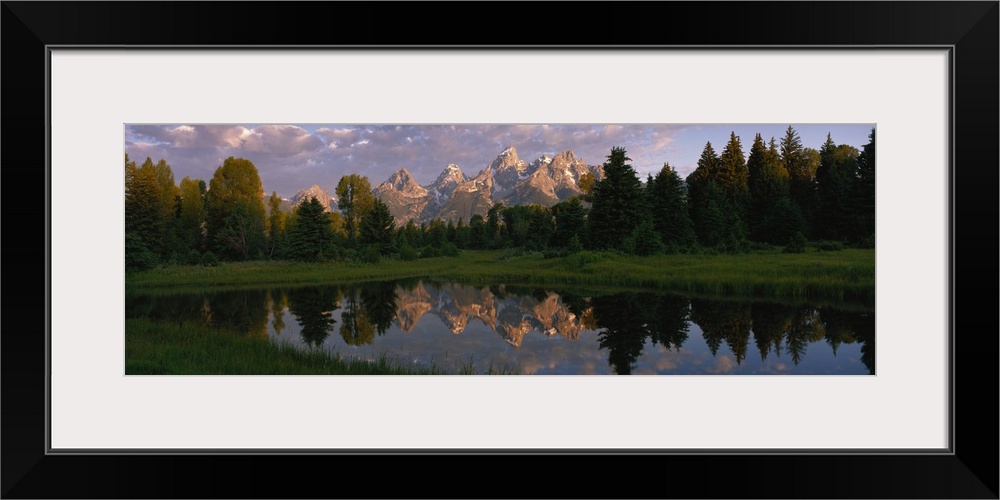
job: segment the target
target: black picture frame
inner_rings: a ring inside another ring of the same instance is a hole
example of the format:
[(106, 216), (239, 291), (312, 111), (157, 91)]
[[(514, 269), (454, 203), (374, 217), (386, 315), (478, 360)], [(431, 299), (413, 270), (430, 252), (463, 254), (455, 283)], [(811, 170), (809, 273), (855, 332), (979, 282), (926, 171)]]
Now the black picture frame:
[[(3, 255), (16, 272), (35, 262), (44, 272), (27, 279), (9, 272), (13, 292), (5, 297), (2, 348), (2, 496), (8, 498), (355, 497), (519, 497), (892, 498), (998, 498), (997, 355), (998, 155), (1000, 4), (992, 2), (782, 2), (554, 3), (561, 15), (552, 21), (579, 31), (573, 45), (681, 46), (898, 47), (952, 46), (953, 87), (952, 284), (952, 454), (714, 454), (674, 455), (600, 454), (595, 455), (510, 453), (313, 455), (189, 454), (53, 455), (46, 453), (46, 413), (47, 333), (37, 318), (47, 318), (48, 248), (46, 185), (47, 46), (208, 46), (234, 48), (253, 46), (410, 45), (442, 46), (551, 45), (545, 30), (502, 29), (479, 16), (482, 9), (532, 20), (538, 4), (313, 3), (89, 2), (2, 2), (3, 142), (0, 159), (8, 179), (5, 190), (7, 234)], [(363, 476), (387, 473), (384, 481), (369, 482)], [(470, 491), (462, 487), (469, 478), (479, 487)], [(844, 425), (864, 425), (864, 414)]]

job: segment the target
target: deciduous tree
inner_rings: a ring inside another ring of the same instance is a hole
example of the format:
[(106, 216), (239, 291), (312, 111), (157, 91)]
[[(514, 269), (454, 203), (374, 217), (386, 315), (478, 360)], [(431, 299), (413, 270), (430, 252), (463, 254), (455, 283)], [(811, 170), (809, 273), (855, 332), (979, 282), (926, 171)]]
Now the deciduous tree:
[(363, 216), (373, 208), (375, 200), (368, 178), (357, 174), (350, 174), (341, 178), (336, 188), (338, 199), (338, 204), (344, 216), (346, 230), (349, 241), (356, 241), (360, 234), (360, 222)]
[(206, 223), (210, 247), (227, 258), (244, 260), (263, 254), (265, 235), (265, 210), (263, 202), (263, 186), (257, 170), (253, 163), (247, 159), (229, 157), (215, 172), (209, 184), (209, 188), (206, 194)]

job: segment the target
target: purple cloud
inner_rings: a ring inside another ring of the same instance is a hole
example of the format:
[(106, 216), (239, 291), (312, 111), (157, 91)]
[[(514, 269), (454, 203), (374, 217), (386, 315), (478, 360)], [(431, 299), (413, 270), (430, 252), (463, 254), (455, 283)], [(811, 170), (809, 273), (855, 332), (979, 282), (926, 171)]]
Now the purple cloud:
[[(148, 156), (154, 160), (164, 159), (172, 166), (176, 179), (186, 176), (208, 180), (227, 156), (246, 157), (258, 168), (266, 191), (289, 197), (315, 183), (331, 192), (342, 176), (353, 173), (367, 175), (372, 186), (379, 184), (400, 168), (406, 167), (420, 184), (429, 184), (450, 163), (457, 164), (468, 175), (474, 175), (491, 163), (499, 152), (509, 145), (515, 146), (521, 159), (529, 162), (541, 155), (573, 150), (576, 156), (593, 165), (602, 164), (613, 146), (624, 146), (641, 178), (656, 172), (668, 161), (684, 176), (693, 170), (706, 140), (711, 140), (717, 151), (721, 151), (732, 130), (741, 136), (746, 154), (755, 132), (780, 137), (787, 125), (719, 125), (615, 124), (358, 125), (346, 124), (318, 125), (269, 124), (259, 125), (200, 125), (180, 124), (125, 126), (125, 148), (132, 159), (141, 162)], [(835, 140), (859, 147), (866, 142), (870, 125), (834, 126)], [(817, 148), (819, 144), (806, 143), (806, 138), (825, 136), (824, 126), (796, 126), (806, 146)]]

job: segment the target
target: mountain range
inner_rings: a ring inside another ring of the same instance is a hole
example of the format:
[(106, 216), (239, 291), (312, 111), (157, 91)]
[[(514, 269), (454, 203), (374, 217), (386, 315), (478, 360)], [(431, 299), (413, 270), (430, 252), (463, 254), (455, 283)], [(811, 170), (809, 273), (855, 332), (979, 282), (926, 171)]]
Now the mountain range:
[(463, 333), (471, 320), (478, 320), (495, 332), (506, 342), (515, 347), (520, 347), (525, 336), (533, 330), (548, 336), (558, 335), (575, 340), (583, 329), (596, 329), (592, 311), (589, 307), (579, 316), (571, 311), (558, 294), (547, 292), (542, 296), (498, 296), (489, 288), (476, 288), (454, 284), (431, 285), (422, 282), (410, 289), (397, 289), (396, 304), (397, 308), (396, 322), (404, 332), (411, 333), (425, 315), (435, 316), (455, 335)]
[[(457, 164), (448, 164), (434, 181), (427, 185), (419, 185), (406, 168), (401, 168), (373, 189), (373, 194), (387, 205), (400, 227), (412, 219), (419, 224), (436, 218), (468, 222), (475, 215), (486, 216), (489, 209), (498, 201), (508, 205), (536, 204), (550, 206), (582, 193), (579, 184), (581, 176), (588, 173), (600, 180), (603, 176), (602, 166), (589, 166), (570, 149), (552, 156), (544, 155), (528, 163), (520, 159), (514, 146), (507, 146), (493, 161), (474, 176), (467, 176)], [(313, 195), (332, 210), (337, 210), (337, 198), (315, 185), (299, 192), (289, 201), (293, 208)]]

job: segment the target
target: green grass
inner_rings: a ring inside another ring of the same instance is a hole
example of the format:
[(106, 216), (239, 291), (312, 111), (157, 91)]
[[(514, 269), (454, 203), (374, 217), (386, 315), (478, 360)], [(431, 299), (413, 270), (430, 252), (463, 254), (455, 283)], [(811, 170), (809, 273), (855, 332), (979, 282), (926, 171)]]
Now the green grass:
[[(302, 350), (290, 345), (277, 344), (265, 338), (254, 338), (217, 330), (197, 324), (159, 322), (146, 319), (127, 319), (125, 326), (125, 374), (130, 375), (411, 375), (437, 375), (451, 373), (436, 366), (420, 367), (405, 366), (385, 355), (373, 360), (346, 360), (323, 351)], [(517, 374), (516, 370), (505, 367), (495, 368), (491, 364), (486, 374)], [(471, 362), (461, 368), (460, 374), (475, 374)]]
[(499, 251), (465, 251), (458, 257), (443, 257), (405, 261), (387, 259), (375, 264), (340, 262), (310, 264), (282, 262), (225, 263), (217, 267), (174, 266), (126, 275), (126, 288), (139, 290), (166, 287), (242, 287), (249, 286), (327, 284), (414, 278), (432, 278), (474, 284), (544, 284), (550, 286), (581, 285), (638, 288), (711, 295), (804, 300), (847, 300), (873, 303), (875, 296), (875, 251), (870, 249), (847, 249), (836, 251), (821, 251), (811, 248), (804, 254), (783, 254), (777, 249), (734, 255), (685, 254), (638, 257), (606, 252), (585, 252), (547, 259), (537, 252), (518, 255)]

